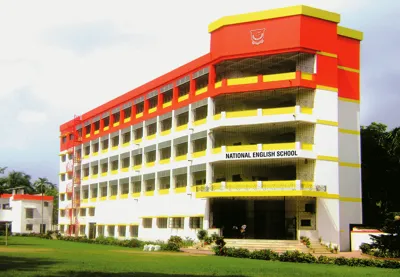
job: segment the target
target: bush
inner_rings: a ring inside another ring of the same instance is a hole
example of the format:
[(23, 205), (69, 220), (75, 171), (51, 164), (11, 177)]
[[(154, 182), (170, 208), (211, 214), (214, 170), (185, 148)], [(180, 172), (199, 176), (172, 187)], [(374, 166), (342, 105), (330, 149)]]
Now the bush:
[(279, 255), (277, 252), (267, 249), (263, 250), (256, 250), (250, 253), (250, 257), (251, 259), (264, 260), (277, 260), (279, 259)]
[(204, 241), (205, 239), (208, 235), (207, 231), (203, 230), (199, 230), (197, 234), (197, 238), (201, 241)]
[(180, 247), (177, 243), (173, 242), (169, 242), (166, 244), (161, 245), (161, 250), (166, 251), (180, 252)]
[(189, 247), (194, 245), (194, 240), (189, 237), (186, 237), (183, 241), (183, 247)]
[(303, 253), (296, 250), (297, 251), (287, 251), (283, 253), (279, 256), (279, 260), (283, 262), (287, 262), (306, 263), (316, 263), (317, 261), (316, 257), (309, 253)]
[(371, 245), (366, 243), (362, 243), (359, 248), (360, 248), (361, 252), (365, 254), (369, 254), (371, 251)]
[(212, 237), (207, 237), (209, 236), (205, 237), (204, 241), (206, 245), (207, 243), (208, 245), (212, 244), (213, 241)]
[(180, 247), (184, 246), (183, 245), (183, 241), (181, 237), (177, 236), (171, 236), (168, 241), (168, 243), (173, 243), (179, 246)]

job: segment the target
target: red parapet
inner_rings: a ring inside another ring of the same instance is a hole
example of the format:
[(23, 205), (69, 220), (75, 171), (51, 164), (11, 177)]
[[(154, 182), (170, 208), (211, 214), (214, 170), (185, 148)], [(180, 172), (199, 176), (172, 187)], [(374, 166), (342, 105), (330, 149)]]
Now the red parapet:
[(72, 182), (69, 182), (66, 186), (66, 193), (68, 194), (72, 194), (73, 189), (73, 185)]

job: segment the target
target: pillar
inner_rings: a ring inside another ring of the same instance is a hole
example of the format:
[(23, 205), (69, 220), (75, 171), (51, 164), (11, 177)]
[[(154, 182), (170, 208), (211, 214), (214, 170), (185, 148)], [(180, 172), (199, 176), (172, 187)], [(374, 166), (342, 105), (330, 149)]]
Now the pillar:
[(247, 200), (246, 215), (247, 221), (240, 224), (247, 224), (246, 233), (247, 238), (254, 238), (255, 217), (254, 214), (254, 200)]

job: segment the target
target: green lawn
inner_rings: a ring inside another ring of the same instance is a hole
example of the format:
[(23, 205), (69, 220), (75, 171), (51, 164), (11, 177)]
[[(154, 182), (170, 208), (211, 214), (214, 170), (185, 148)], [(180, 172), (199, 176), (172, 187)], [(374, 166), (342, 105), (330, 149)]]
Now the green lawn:
[(23, 237), (13, 237), (9, 240), (10, 246), (0, 246), (0, 276), (129, 276), (249, 276), (362, 276), (399, 276), (399, 270), (372, 268), (356, 268), (332, 265), (304, 264), (273, 262), (212, 256), (192, 256), (182, 253), (150, 252), (143, 252), (139, 250), (112, 246), (97, 245)]

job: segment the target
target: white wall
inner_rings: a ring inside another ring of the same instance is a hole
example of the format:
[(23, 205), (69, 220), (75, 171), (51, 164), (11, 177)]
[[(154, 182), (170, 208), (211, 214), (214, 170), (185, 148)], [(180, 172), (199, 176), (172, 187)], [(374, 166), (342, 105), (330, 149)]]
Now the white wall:
[(350, 251), (350, 224), (362, 224), (362, 202), (350, 202), (340, 201), (340, 237), (341, 251)]
[(335, 199), (331, 199), (317, 198), (317, 229), (322, 240), (322, 243), (327, 244), (338, 245), (340, 242), (339, 234), (340, 230), (339, 215), (339, 200)]
[(351, 250), (354, 251), (358, 251), (361, 249), (359, 248), (362, 243), (368, 243), (368, 244), (372, 243), (372, 241), (370, 235), (374, 235), (379, 236), (384, 235), (387, 233), (383, 233), (379, 232), (380, 233), (374, 232), (351, 232)]

